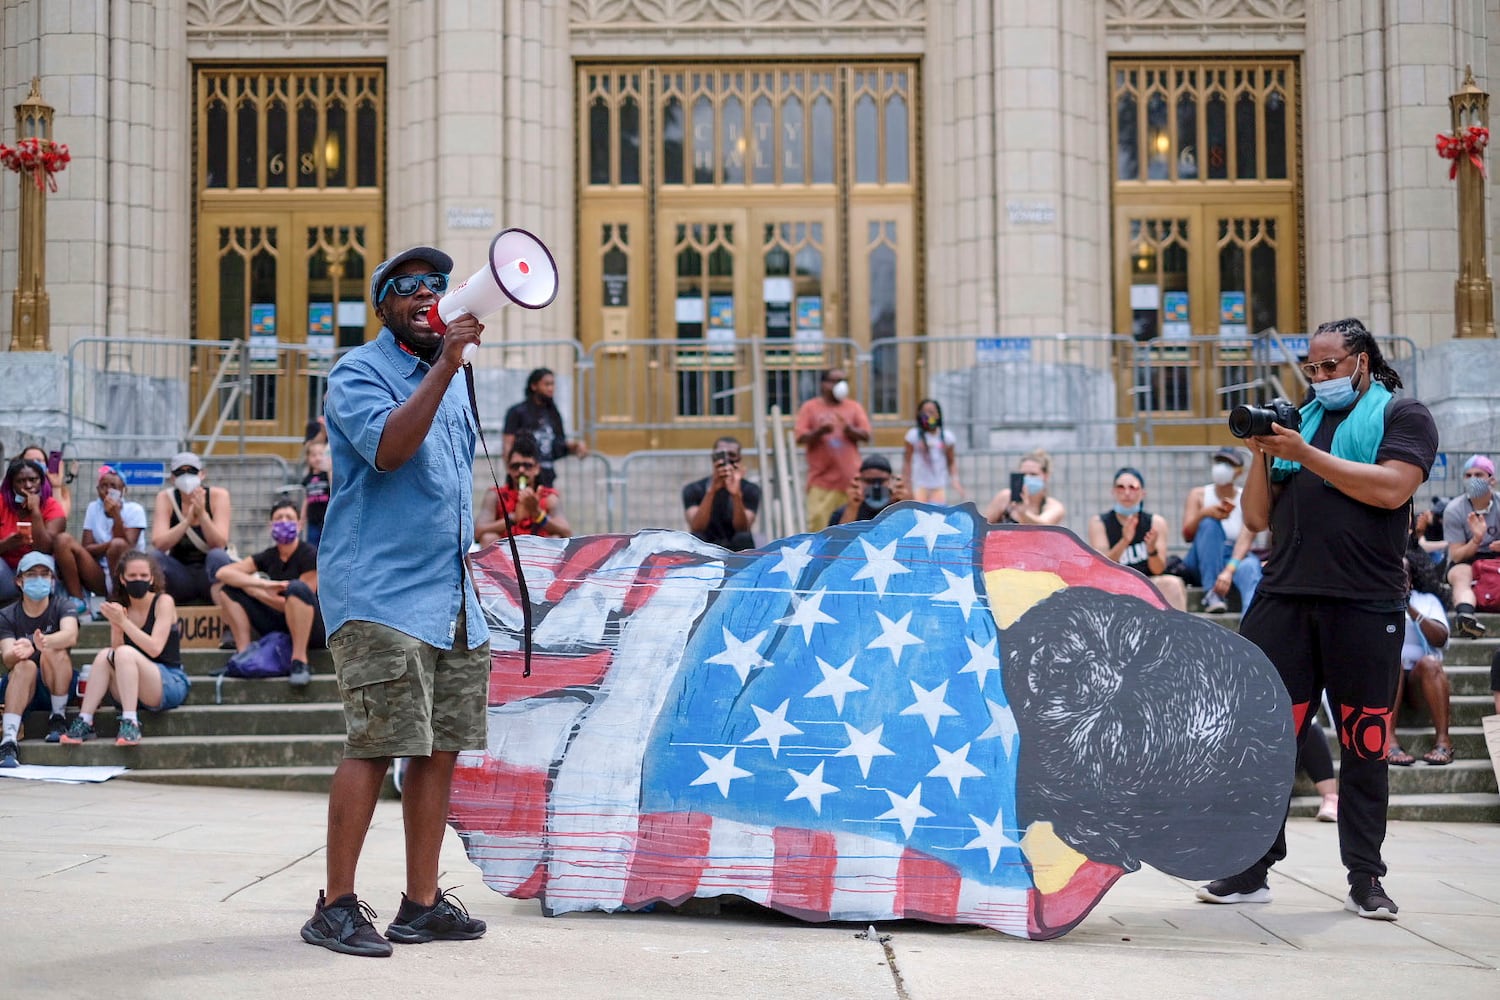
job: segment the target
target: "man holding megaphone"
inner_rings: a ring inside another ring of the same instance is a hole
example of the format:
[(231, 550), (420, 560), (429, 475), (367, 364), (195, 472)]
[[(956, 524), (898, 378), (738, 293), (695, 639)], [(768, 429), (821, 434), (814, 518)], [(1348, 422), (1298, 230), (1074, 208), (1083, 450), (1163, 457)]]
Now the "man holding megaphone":
[[(319, 550), (320, 598), (348, 728), (343, 756), (330, 790), (326, 885), (301, 933), (305, 941), (349, 955), (389, 956), (392, 942), (478, 939), (487, 928), (436, 883), (454, 765), (459, 751), (484, 749), (490, 656), (487, 628), (463, 557), (473, 536), (472, 471), (476, 434), (463, 379), (454, 378), (481, 338), (480, 309), (461, 310), (442, 320), (443, 332), (432, 320), (454, 263), (447, 254), (429, 247), (413, 247), (381, 263), (372, 273), (371, 302), (384, 326), (376, 339), (347, 353), (331, 370), (325, 408), (334, 479)], [(406, 888), (396, 917), (382, 937), (372, 922), (376, 914), (354, 894), (355, 870), (388, 767), (395, 756), (409, 758), (403, 800), (407, 846)]]

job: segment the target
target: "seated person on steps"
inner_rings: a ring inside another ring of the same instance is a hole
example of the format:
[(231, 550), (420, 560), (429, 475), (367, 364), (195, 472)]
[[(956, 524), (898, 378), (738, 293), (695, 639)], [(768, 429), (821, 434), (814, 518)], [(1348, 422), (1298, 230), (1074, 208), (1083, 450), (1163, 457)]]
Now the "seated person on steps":
[(44, 465), (19, 457), (10, 462), (0, 483), (0, 606), (18, 600), (20, 593), (16, 579), (20, 561), (28, 553), (36, 551), (51, 555), (55, 538), (65, 530), (66, 516), (60, 504), (51, 494)]
[(1403, 703), (1425, 707), (1435, 728), (1434, 746), (1420, 758), (1430, 765), (1447, 765), (1455, 758), (1449, 730), (1451, 685), (1443, 667), (1443, 649), (1449, 638), (1449, 624), (1441, 600), (1428, 590), (1436, 586), (1434, 567), (1413, 564), (1409, 556), (1403, 562), (1409, 588), (1405, 622), (1405, 637), (1401, 652), (1402, 670), (1391, 712), (1391, 738), (1388, 744), (1386, 758), (1388, 765), (1409, 766), (1417, 759), (1403, 749), (1395, 737), (1398, 716)]
[(1196, 575), (1204, 590), (1203, 611), (1220, 614), (1228, 609), (1226, 598), (1232, 586), (1240, 592), (1242, 613), (1248, 611), (1262, 575), (1260, 560), (1251, 550), (1255, 534), (1245, 531), (1239, 506), (1242, 490), (1237, 480), (1244, 467), (1244, 456), (1236, 447), (1222, 447), (1212, 457), (1211, 482), (1191, 489), (1184, 505), (1182, 537), (1192, 545), (1184, 561), (1185, 571)]
[(1449, 502), (1443, 515), (1443, 534), (1448, 550), (1449, 567), (1447, 579), (1452, 588), (1456, 630), (1460, 636), (1482, 639), (1487, 630), (1476, 618), (1475, 563), (1484, 560), (1500, 559), (1500, 506), (1494, 498), (1494, 464), (1487, 456), (1473, 455), (1463, 465), (1463, 482), (1465, 493)]
[(94, 658), (78, 715), (74, 717), (59, 742), (73, 746), (97, 738), (94, 715), (106, 696), (112, 697), (120, 707), (117, 746), (136, 746), (143, 737), (137, 710), (142, 707), (153, 712), (165, 712), (184, 703), (191, 684), (181, 665), (180, 642), (175, 601), (163, 591), (166, 582), (150, 553), (128, 552), (115, 566), (113, 600), (102, 604), (100, 611), (110, 624), (109, 648), (101, 650)]
[(173, 456), (170, 466), (174, 484), (158, 492), (155, 501), (150, 541), (156, 552), (166, 591), (178, 603), (213, 603), (213, 578), (218, 569), (232, 560), (225, 550), (230, 541), (231, 504), (229, 491), (221, 486), (204, 486), (203, 463), (196, 454), (184, 451)]
[(65, 533), (57, 537), (54, 549), (60, 579), (69, 594), (80, 601), (88, 593), (105, 596), (110, 590), (109, 569), (129, 550), (145, 551), (146, 513), (140, 504), (127, 498), (127, 487), (121, 476), (108, 465), (101, 465), (96, 486), (97, 497), (88, 504), (84, 515), (81, 541)]
[(540, 458), (535, 442), (527, 434), (518, 434), (506, 453), (507, 473), (505, 483), (498, 492), (493, 488), (486, 491), (483, 497), (480, 511), (475, 520), (475, 541), (481, 548), (506, 536), (506, 522), (496, 501), (502, 501), (509, 516), (514, 534), (521, 535), (571, 537), (572, 531), (562, 512), (560, 494), (552, 486), (539, 486)]
[(1186, 589), (1182, 578), (1172, 575), (1163, 575), (1166, 567), (1168, 526), (1165, 517), (1144, 510), (1145, 487), (1142, 473), (1131, 467), (1123, 467), (1116, 472), (1113, 485), (1114, 503), (1111, 509), (1092, 516), (1088, 526), (1088, 543), (1105, 557), (1148, 576), (1170, 606), (1180, 611), (1186, 611)]
[(295, 502), (286, 498), (275, 502), (270, 515), (271, 546), (251, 556), (218, 568), (215, 578), (215, 601), (233, 637), (235, 650), (242, 653), (255, 638), (274, 632), (288, 633), (292, 644), (292, 670), (288, 680), (292, 687), (304, 687), (312, 681), (307, 660), (309, 648), (326, 648), (326, 636), (317, 598), (317, 549), (298, 538), (302, 527)]
[(53, 559), (43, 553), (31, 552), (21, 558), (19, 579), (22, 589), (21, 600), (0, 610), (0, 666), (5, 674), (0, 680), (0, 694), (4, 700), (3, 731), (0, 735), (0, 767), (10, 768), (18, 765), (18, 746), (24, 713), (29, 709), (49, 712), (47, 742), (56, 742), (66, 728), (65, 707), (75, 679), (70, 653), (78, 638), (78, 621), (67, 598), (54, 595)]

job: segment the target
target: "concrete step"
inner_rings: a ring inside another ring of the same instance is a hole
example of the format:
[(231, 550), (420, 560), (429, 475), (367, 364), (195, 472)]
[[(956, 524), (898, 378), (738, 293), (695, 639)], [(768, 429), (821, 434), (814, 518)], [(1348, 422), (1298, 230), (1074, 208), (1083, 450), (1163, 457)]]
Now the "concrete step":
[(1490, 712), (1484, 714), (1494, 714), (1494, 699), (1491, 691), (1490, 670), (1489, 666), (1457, 665), (1445, 662), (1445, 672), (1448, 676), (1452, 692), (1455, 697), (1466, 696), (1477, 696), (1488, 699), (1490, 704)]
[[(1449, 734), (1458, 758), (1488, 760), (1489, 756), (1482, 729), (1478, 726), (1452, 726)], [(1408, 728), (1403, 725), (1396, 730), (1396, 737), (1407, 752), (1418, 758), (1435, 744), (1435, 735), (1431, 728), (1422, 729)]]
[[(1493, 766), (1489, 759), (1459, 759), (1448, 765), (1436, 766), (1420, 762), (1410, 766), (1389, 768), (1390, 791), (1392, 795), (1452, 794), (1457, 793), (1496, 793), (1498, 789)], [(1315, 795), (1312, 782), (1299, 773), (1294, 789), (1294, 795)], [(1335, 773), (1340, 769), (1335, 759)]]
[(23, 763), (45, 765), (118, 765), (149, 770), (177, 769), (308, 766), (334, 766), (342, 757), (343, 734), (179, 736), (158, 736), (158, 717), (142, 713), (143, 742), (134, 748), (114, 746), (114, 728), (100, 726), (100, 738), (78, 746), (29, 741), (20, 744), (20, 758)]
[[(327, 793), (333, 778), (336, 766), (292, 766), (284, 767), (205, 768), (183, 769), (133, 770), (121, 775), (122, 779), (145, 782), (202, 786), (246, 788)], [(381, 793), (384, 798), (396, 798), (396, 789), (389, 773)]]
[[(202, 693), (195, 688), (193, 700), (165, 713), (142, 713), (142, 724), (149, 736), (308, 735), (344, 735), (345, 723), (341, 704), (322, 702), (267, 704), (248, 703), (215, 705), (211, 703), (211, 690)], [(96, 715), (96, 726), (101, 734), (108, 733), (112, 739), (118, 724), (117, 712), (112, 708), (101, 708)], [(30, 713), (25, 719), (28, 738), (42, 739), (46, 732), (47, 713)]]
[[(185, 649), (180, 650), (183, 669), (190, 675), (209, 675), (216, 671), (221, 670), (232, 655), (231, 651), (212, 649)], [(84, 664), (92, 663), (95, 657), (104, 646), (81, 643), (70, 652), (75, 668), (81, 669)], [(331, 655), (325, 650), (310, 650), (308, 660), (309, 666), (313, 673), (333, 674)]]
[[(1449, 701), (1450, 717), (1450, 725), (1481, 726), (1482, 717), (1495, 714), (1494, 697), (1487, 692), (1483, 694), (1452, 694)], [(1403, 706), (1399, 715), (1399, 721), (1402, 726), (1417, 728), (1431, 724), (1430, 713)]]
[[(1457, 793), (1426, 795), (1391, 795), (1388, 808), (1388, 818), (1392, 820), (1431, 822), (1461, 822), (1500, 823), (1500, 793)], [(1293, 797), (1291, 804), (1291, 815), (1297, 817), (1311, 817), (1316, 815), (1321, 801), (1317, 796)], [(1328, 824), (1330, 835), (1334, 835), (1335, 824)]]

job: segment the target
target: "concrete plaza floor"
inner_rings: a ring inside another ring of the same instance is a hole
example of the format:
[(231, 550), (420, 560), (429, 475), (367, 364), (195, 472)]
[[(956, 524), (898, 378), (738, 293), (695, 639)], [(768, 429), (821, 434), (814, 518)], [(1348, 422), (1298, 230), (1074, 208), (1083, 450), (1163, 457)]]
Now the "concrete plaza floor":
[[(443, 881), (491, 928), (482, 941), (399, 947), (389, 960), (352, 959), (306, 945), (297, 937), (323, 879), (324, 797), (314, 794), (165, 786), (124, 781), (74, 786), (3, 779), (0, 792), (0, 998), (228, 998), (527, 998), (704, 997), (809, 998), (1092, 997), (1125, 998), (1346, 996), (1500, 998), (1500, 826), (1393, 822), (1387, 844), (1388, 888), (1402, 908), (1396, 924), (1362, 920), (1343, 911), (1344, 883), (1333, 826), (1297, 819), (1290, 829), (1291, 855), (1272, 875), (1272, 905), (1210, 906), (1194, 901), (1191, 884), (1148, 870), (1124, 877), (1074, 933), (1052, 942), (1025, 942), (980, 929), (901, 923), (880, 925), (885, 945), (856, 937), (859, 926), (806, 924), (760, 911), (735, 909), (716, 916), (663, 913), (542, 917), (536, 902), (510, 900), (485, 888), (451, 832), (445, 845)], [(393, 916), (403, 882), (400, 805), (382, 801), (367, 844), (358, 885), (386, 922)]]

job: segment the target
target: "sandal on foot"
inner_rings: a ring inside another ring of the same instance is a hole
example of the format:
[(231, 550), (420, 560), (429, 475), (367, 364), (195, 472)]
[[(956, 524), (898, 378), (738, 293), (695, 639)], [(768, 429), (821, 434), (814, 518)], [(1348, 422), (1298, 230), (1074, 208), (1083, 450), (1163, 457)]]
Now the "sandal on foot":
[(1453, 746), (1437, 745), (1423, 755), (1422, 760), (1429, 765), (1440, 766), (1452, 763), (1455, 756)]
[(1386, 761), (1388, 765), (1397, 766), (1409, 766), (1415, 763), (1416, 758), (1408, 753), (1398, 744), (1392, 744), (1388, 750), (1386, 756)]

